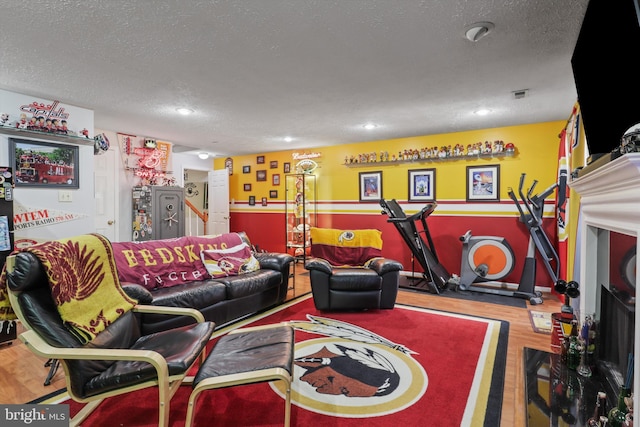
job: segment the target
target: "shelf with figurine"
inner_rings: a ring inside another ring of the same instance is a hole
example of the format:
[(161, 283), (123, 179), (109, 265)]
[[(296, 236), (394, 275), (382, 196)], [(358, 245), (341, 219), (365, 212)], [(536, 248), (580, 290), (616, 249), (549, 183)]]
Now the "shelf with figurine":
[(398, 155), (394, 154), (390, 155), (388, 151), (364, 153), (349, 157), (345, 156), (345, 160), (344, 165), (348, 167), (361, 167), (385, 165), (395, 165), (411, 163), (421, 163), (476, 159), (481, 158), (495, 158), (514, 157), (516, 150), (514, 143), (505, 143), (499, 140), (492, 143), (488, 141), (467, 145), (466, 150), (462, 144), (458, 144), (454, 147), (448, 146), (415, 149), (399, 150)]
[(7, 134), (16, 137), (47, 139), (47, 140), (65, 142), (83, 145), (94, 145), (95, 142), (93, 138), (89, 137), (89, 132), (86, 128), (77, 133), (73, 131), (66, 129), (64, 125), (58, 126), (54, 129), (52, 127), (39, 129), (33, 128), (32, 124), (25, 122), (23, 123), (19, 121), (12, 123), (5, 119), (5, 114), (3, 113), (0, 119), (0, 134)]

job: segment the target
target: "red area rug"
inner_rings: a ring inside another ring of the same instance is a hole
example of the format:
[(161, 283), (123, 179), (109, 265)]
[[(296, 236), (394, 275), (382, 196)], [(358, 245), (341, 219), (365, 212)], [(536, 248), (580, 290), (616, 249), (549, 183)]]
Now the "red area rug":
[[(303, 296), (289, 303), (219, 331), (218, 336), (238, 327), (293, 320), (296, 328), (296, 364), (292, 389), (292, 426), (387, 426), (393, 425), (497, 426), (500, 422), (509, 322), (400, 305), (392, 310), (334, 313), (316, 311), (310, 296)], [(281, 426), (284, 418), (283, 394), (279, 383), (263, 383), (208, 391), (202, 394), (197, 404), (195, 426)], [(126, 426), (152, 426), (157, 424), (157, 393), (152, 389), (108, 399), (82, 425), (87, 426), (119, 425)], [(183, 386), (173, 399), (171, 405), (171, 426), (183, 426), (191, 387)], [(69, 400), (65, 392), (39, 403), (69, 403), (72, 416), (79, 411), (83, 405)]]

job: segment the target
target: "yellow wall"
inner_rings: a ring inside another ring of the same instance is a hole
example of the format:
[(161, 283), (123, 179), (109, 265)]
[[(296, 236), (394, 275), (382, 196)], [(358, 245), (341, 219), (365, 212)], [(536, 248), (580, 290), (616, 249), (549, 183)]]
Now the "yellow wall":
[[(320, 157), (315, 159), (320, 166), (313, 172), (318, 178), (318, 201), (359, 201), (359, 184), (358, 173), (366, 171), (383, 170), (383, 198), (388, 199), (408, 200), (408, 169), (436, 168), (436, 200), (466, 200), (466, 167), (500, 164), (500, 200), (509, 201), (507, 192), (509, 187), (516, 189), (521, 173), (527, 173), (528, 185), (534, 179), (539, 181), (535, 191), (541, 191), (556, 181), (559, 134), (566, 123), (561, 121), (487, 129), (470, 131), (348, 144), (301, 150), (292, 150), (233, 157), (234, 165), (233, 174), (230, 178), (230, 198), (237, 202), (247, 202), (249, 195), (254, 195), (258, 206), (262, 197), (269, 197), (269, 190), (277, 190), (280, 202), (284, 199), (284, 180), (283, 163), (290, 162), (293, 173), (296, 161), (291, 158), (294, 153), (320, 153)], [(465, 148), (468, 144), (499, 140), (516, 144), (516, 155), (502, 159), (492, 158), (471, 159), (464, 157), (460, 159), (434, 162), (399, 163), (395, 165), (372, 164), (365, 167), (348, 167), (344, 165), (346, 157), (367, 152), (387, 151), (391, 154), (405, 149), (462, 144)], [(267, 182), (256, 182), (256, 170), (266, 170)], [(224, 158), (215, 158), (214, 169), (224, 169)], [(272, 185), (273, 173), (280, 174), (280, 186)], [(264, 155), (265, 164), (256, 164), (256, 155)], [(251, 166), (250, 174), (242, 174), (242, 166)], [(251, 184), (251, 191), (247, 192), (242, 188), (245, 183)], [(272, 161), (278, 161), (278, 168), (269, 169)]]

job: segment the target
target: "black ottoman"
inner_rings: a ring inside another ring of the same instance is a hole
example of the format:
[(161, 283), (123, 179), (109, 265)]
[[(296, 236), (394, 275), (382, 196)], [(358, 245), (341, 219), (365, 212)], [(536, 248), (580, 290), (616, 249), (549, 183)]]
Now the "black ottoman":
[(238, 329), (230, 332), (219, 339), (199, 369), (193, 381), (193, 390), (189, 399), (186, 418), (186, 427), (191, 427), (195, 411), (196, 402), (201, 392), (212, 389), (268, 381), (282, 380), (286, 383), (285, 416), (284, 425), (288, 427), (290, 423), (290, 393), (293, 370), (294, 348), (294, 329), (286, 323)]

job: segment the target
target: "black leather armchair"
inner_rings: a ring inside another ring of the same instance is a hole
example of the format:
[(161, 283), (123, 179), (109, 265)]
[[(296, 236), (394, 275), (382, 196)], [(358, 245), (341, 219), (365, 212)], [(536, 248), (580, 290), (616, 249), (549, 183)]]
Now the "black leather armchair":
[[(71, 421), (71, 425), (77, 425), (91, 413), (105, 398), (149, 387), (158, 387), (158, 426), (167, 426), (169, 421), (170, 400), (181, 385), (189, 383), (187, 373), (198, 359), (204, 360), (204, 350), (214, 330), (214, 322), (205, 322), (201, 313), (193, 309), (137, 305), (119, 317), (85, 345), (68, 330), (60, 316), (53, 298), (46, 273), (37, 257), (27, 252), (21, 252), (7, 258), (7, 287), (12, 307), (17, 316), (27, 329), (19, 337), (33, 353), (46, 358), (58, 360), (64, 369), (67, 389), (71, 398), (79, 402), (88, 403)], [(192, 316), (197, 323), (143, 336), (139, 313), (159, 313)]]
[(346, 310), (369, 309), (390, 309), (394, 307), (399, 285), (399, 273), (403, 268), (402, 264), (395, 260), (379, 257), (370, 260), (362, 266), (337, 267), (322, 258), (310, 258), (304, 267), (310, 271), (310, 283), (315, 307), (319, 310)]

